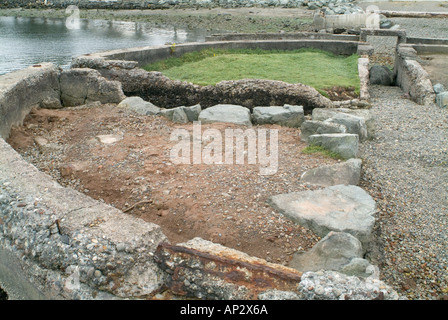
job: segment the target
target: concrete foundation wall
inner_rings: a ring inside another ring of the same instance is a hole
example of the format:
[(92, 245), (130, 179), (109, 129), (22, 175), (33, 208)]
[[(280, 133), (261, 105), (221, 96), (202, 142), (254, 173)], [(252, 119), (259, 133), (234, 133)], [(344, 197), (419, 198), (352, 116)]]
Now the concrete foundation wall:
[[(19, 71), (0, 76), (0, 277), (0, 287), (4, 288), (11, 299), (85, 299), (145, 296), (157, 290), (164, 282), (165, 274), (154, 264), (153, 255), (159, 243), (166, 240), (159, 226), (125, 215), (119, 210), (68, 188), (64, 188), (21, 158), (5, 141), (12, 126), (20, 125), (33, 107), (61, 106), (61, 97), (64, 93), (60, 80), (62, 74), (75, 84), (94, 84), (101, 80), (103, 89), (118, 83), (105, 81), (96, 70), (65, 71), (61, 71), (51, 63), (43, 63)], [(72, 90), (82, 91), (80, 86)], [(122, 94), (121, 87), (115, 91)]]
[(396, 83), (405, 93), (409, 95), (412, 100), (419, 104), (427, 104), (434, 103), (435, 99), (435, 94), (428, 74), (417, 61), (417, 52), (412, 45), (401, 45), (397, 47), (394, 70), (395, 73)]
[[(108, 51), (84, 55), (74, 58), (72, 65), (78, 65), (80, 61), (84, 61), (83, 66), (89, 60), (102, 59), (112, 61), (108, 64), (116, 63), (115, 60), (135, 61), (139, 66), (165, 59), (173, 56), (177, 57), (189, 52), (199, 51), (205, 49), (215, 48), (220, 49), (249, 49), (280, 50), (294, 50), (304, 48), (313, 48), (331, 52), (338, 55), (350, 55), (356, 53), (360, 42), (356, 41), (324, 40), (314, 39), (276, 40), (252, 40), (230, 41), (211, 41), (200, 43), (188, 43), (169, 45), (141, 47)], [(123, 67), (122, 62), (120, 67)]]
[(4, 75), (0, 77), (0, 137), (4, 138), (8, 137), (11, 126), (21, 124), (25, 116), (28, 114), (32, 107), (38, 107), (47, 101), (59, 101), (59, 69), (52, 64), (46, 63), (32, 66), (28, 68)]

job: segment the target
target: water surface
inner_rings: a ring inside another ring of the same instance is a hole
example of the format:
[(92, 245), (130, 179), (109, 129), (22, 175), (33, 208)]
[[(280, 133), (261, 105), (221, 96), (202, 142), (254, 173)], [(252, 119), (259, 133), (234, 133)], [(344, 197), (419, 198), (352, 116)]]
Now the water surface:
[(9, 72), (27, 67), (31, 65), (43, 62), (52, 62), (64, 68), (69, 65), (73, 57), (83, 54), (101, 51), (133, 47), (156, 45), (162, 45), (168, 42), (176, 43), (205, 41), (206, 30), (195, 30), (177, 29), (173, 27), (155, 28), (148, 23), (140, 22), (130, 22), (80, 19), (79, 29), (71, 29), (66, 27), (66, 19), (62, 18), (5, 17), (0, 16), (0, 75)]

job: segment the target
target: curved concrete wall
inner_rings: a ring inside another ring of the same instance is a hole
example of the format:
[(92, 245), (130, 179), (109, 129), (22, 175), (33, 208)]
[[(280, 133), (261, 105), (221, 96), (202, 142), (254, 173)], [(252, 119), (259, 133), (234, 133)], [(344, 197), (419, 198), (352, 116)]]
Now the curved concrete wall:
[(165, 275), (156, 265), (153, 259), (153, 255), (159, 243), (167, 240), (158, 226), (124, 214), (119, 210), (68, 188), (64, 188), (21, 158), (3, 139), (8, 137), (11, 126), (20, 124), (33, 107), (39, 107), (50, 98), (59, 99), (59, 69), (48, 62), (16, 72), (0, 76), (0, 131), (2, 135), (0, 143), (0, 285), (12, 299), (37, 299), (46, 298), (85, 299), (145, 296), (156, 290), (163, 284)]
[[(141, 47), (113, 50), (88, 54), (74, 58), (72, 65), (77, 67), (81, 66), (91, 67), (100, 69), (110, 66), (116, 66), (130, 68), (135, 67), (135, 65), (116, 65), (117, 60), (134, 61), (140, 66), (168, 58), (173, 56), (177, 57), (189, 52), (198, 51), (205, 49), (215, 48), (220, 49), (252, 49), (275, 50), (293, 50), (305, 48), (312, 48), (327, 51), (339, 55), (349, 55), (357, 53), (359, 42), (350, 37), (350, 41), (337, 40), (333, 39), (302, 39), (252, 40), (210, 41), (199, 43), (188, 43)], [(97, 59), (105, 60), (107, 64), (103, 61)], [(103, 65), (97, 64), (102, 63)]]

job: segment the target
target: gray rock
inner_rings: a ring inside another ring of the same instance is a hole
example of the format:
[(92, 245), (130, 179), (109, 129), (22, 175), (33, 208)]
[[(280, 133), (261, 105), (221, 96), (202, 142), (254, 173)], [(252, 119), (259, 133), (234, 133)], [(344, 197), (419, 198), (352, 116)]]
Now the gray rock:
[(186, 114), (184, 109), (181, 107), (179, 108), (177, 108), (173, 109), (172, 120), (173, 122), (182, 123), (188, 123), (189, 121), (187, 114)]
[(375, 220), (374, 215), (376, 211), (376, 203), (369, 194), (362, 189), (356, 186), (337, 185), (325, 188), (320, 190), (297, 192), (276, 195), (269, 198), (268, 203), (275, 209), (293, 221), (312, 230), (318, 235), (322, 237), (326, 236), (331, 231), (344, 232), (349, 233), (359, 239), (366, 246), (370, 239)]
[(299, 128), (304, 121), (304, 113), (303, 106), (298, 106), (284, 105), (283, 107), (279, 106), (265, 107), (257, 107), (253, 108), (252, 121), (255, 124), (277, 124), (283, 126)]
[(140, 97), (137, 96), (133, 97), (128, 97), (119, 103), (117, 107), (122, 108), (126, 108), (141, 115), (156, 115), (160, 113), (160, 108), (159, 108), (151, 103), (144, 100)]
[(229, 123), (246, 126), (251, 126), (251, 115), (249, 109), (238, 105), (224, 104), (219, 104), (206, 109), (202, 110), (199, 115), (198, 120), (205, 124), (218, 122)]
[(185, 112), (184, 107), (175, 107), (177, 108), (167, 109), (161, 109), (160, 114), (161, 115), (176, 123), (188, 123), (189, 121), (187, 114)]
[(444, 92), (445, 90), (443, 85), (439, 83), (438, 83), (433, 86), (434, 90), (435, 93), (438, 94)]
[(343, 125), (347, 128), (347, 133), (357, 134), (362, 142), (367, 139), (368, 135), (367, 126), (365, 121), (362, 117), (352, 114), (342, 112), (334, 111), (337, 109), (317, 108), (313, 110), (312, 117), (313, 120), (324, 121), (335, 123)]
[(315, 134), (338, 133), (346, 133), (346, 126), (335, 123), (322, 121), (312, 120), (307, 120), (302, 123), (301, 128), (301, 139), (304, 141), (308, 141), (308, 137)]
[(51, 97), (47, 97), (43, 99), (40, 104), (40, 108), (53, 109), (58, 109), (62, 107), (61, 104), (61, 102), (59, 98)]
[(315, 168), (307, 171), (301, 176), (301, 181), (325, 187), (342, 184), (347, 185), (358, 185), (360, 179), (361, 173), (362, 159), (349, 159), (347, 161), (333, 165), (324, 166)]
[(342, 232), (329, 232), (326, 236), (308, 251), (294, 254), (293, 258), (289, 264), (289, 266), (302, 272), (325, 270), (331, 270), (338, 271), (350, 263), (353, 258), (362, 258), (363, 251), (361, 242), (356, 238), (350, 234)]
[(374, 117), (369, 109), (360, 109), (340, 108), (333, 108), (334, 111), (356, 116), (364, 119), (365, 124), (367, 129), (367, 139), (371, 139), (375, 138), (376, 132), (376, 122)]
[(350, 262), (338, 270), (340, 272), (350, 276), (365, 277), (363, 278), (369, 277), (374, 275), (374, 274), (371, 270), (375, 268), (368, 260), (361, 258), (353, 258)]
[(369, 74), (370, 84), (375, 85), (380, 85), (389, 86), (393, 84), (393, 73), (388, 67), (379, 65), (373, 65), (369, 70)]
[(448, 106), (448, 92), (443, 92), (436, 95), (436, 103), (440, 108), (444, 108)]
[(118, 81), (111, 81), (107, 80), (96, 70), (85, 68), (74, 68), (62, 72), (60, 76), (60, 80), (61, 100), (64, 107), (68, 107), (82, 105), (99, 100), (102, 103), (119, 103), (126, 98), (122, 90), (121, 83)]
[(200, 111), (201, 113), (201, 108), (200, 104), (198, 104), (193, 106), (187, 107), (182, 107), (182, 108), (185, 113), (187, 117), (189, 122), (197, 121), (199, 117)]
[(334, 134), (328, 134), (312, 135), (308, 137), (308, 143), (311, 145), (320, 146), (330, 151), (334, 152), (338, 154), (345, 159), (356, 158), (358, 154), (358, 149), (359, 139), (357, 134), (348, 134), (342, 133), (340, 134), (336, 133)]

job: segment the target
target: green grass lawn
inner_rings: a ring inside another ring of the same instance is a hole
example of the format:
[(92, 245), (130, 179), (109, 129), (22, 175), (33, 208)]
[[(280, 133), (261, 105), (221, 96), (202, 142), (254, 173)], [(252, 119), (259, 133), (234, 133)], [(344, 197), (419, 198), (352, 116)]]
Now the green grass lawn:
[(312, 49), (304, 49), (289, 51), (243, 50), (230, 50), (208, 49), (201, 51), (188, 53), (178, 58), (171, 58), (145, 66), (144, 69), (150, 71), (159, 71), (171, 79), (191, 82), (200, 85), (214, 85), (223, 80), (258, 79), (278, 80), (290, 83), (302, 83), (313, 87), (325, 95), (325, 90), (334, 86), (355, 88), (355, 92), (359, 94), (360, 84), (358, 74), (358, 55), (347, 56), (339, 56), (323, 51)]

